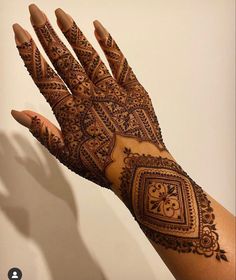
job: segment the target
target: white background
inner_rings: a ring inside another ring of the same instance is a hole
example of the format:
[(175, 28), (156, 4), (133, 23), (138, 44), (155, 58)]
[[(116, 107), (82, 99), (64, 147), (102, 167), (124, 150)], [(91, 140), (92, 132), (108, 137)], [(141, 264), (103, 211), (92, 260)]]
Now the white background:
[[(147, 279), (169, 280), (173, 278), (168, 270), (123, 204), (109, 191), (103, 189), (71, 172), (54, 160), (45, 149), (40, 146), (27, 130), (14, 121), (10, 114), (12, 108), (19, 110), (30, 109), (40, 113), (55, 121), (49, 106), (44, 100), (25, 69), (15, 46), (12, 24), (17, 22), (29, 31), (37, 42), (36, 36), (30, 23), (28, 9), (29, 1), (18, 0), (10, 0), (1, 2), (0, 19), (1, 43), (0, 125), (0, 278), (5, 280), (8, 269), (14, 266), (21, 268), (25, 279), (45, 280), (84, 279), (140, 280)], [(161, 126), (165, 143), (174, 157), (193, 179), (233, 214), (235, 203), (234, 177), (235, 163), (234, 77), (235, 73), (234, 63), (234, 0), (195, 0), (111, 1), (106, 0), (54, 1), (39, 0), (35, 2), (48, 16), (61, 38), (66, 42), (56, 24), (54, 10), (59, 7), (71, 14), (91, 42), (104, 58), (93, 35), (92, 20), (99, 19), (111, 33), (125, 54), (136, 75), (150, 94)]]

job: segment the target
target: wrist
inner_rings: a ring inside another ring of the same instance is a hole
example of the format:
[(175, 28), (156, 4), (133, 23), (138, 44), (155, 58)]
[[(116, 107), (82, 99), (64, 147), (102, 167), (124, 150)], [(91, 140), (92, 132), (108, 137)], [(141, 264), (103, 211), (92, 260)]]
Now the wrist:
[(220, 248), (219, 241), (219, 235), (216, 230), (215, 219), (215, 215), (210, 201), (206, 194), (187, 174), (174, 160), (160, 155), (152, 155), (145, 153), (141, 153), (133, 152), (133, 148), (124, 148), (123, 155), (124, 153), (123, 163), (124, 162), (120, 176), (119, 195), (131, 212), (148, 238), (156, 244), (162, 245), (166, 248), (170, 248), (179, 252), (190, 252), (199, 254), (208, 257), (215, 256), (217, 260), (227, 260), (224, 250)]
[(116, 195), (122, 199), (120, 185), (121, 187), (122, 173), (123, 169), (125, 166), (125, 159), (127, 155), (124, 150), (131, 149), (132, 153), (150, 155), (156, 157), (168, 158), (173, 161), (175, 161), (171, 154), (166, 149), (160, 150), (155, 144), (148, 141), (144, 141), (140, 142), (137, 139), (129, 137), (124, 137), (117, 134), (114, 146), (111, 156), (112, 161), (107, 167), (105, 171), (106, 178), (110, 181), (112, 185), (112, 189)]

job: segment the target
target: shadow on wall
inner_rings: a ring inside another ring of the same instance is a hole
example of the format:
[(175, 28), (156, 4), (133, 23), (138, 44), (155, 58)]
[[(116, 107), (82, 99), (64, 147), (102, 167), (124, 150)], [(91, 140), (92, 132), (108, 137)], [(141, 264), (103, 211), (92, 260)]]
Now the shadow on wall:
[[(78, 220), (78, 211), (73, 196), (71, 188), (59, 167), (56, 159), (49, 155), (45, 149), (39, 144), (42, 154), (44, 158), (44, 162), (39, 158), (33, 146), (23, 137), (19, 133), (13, 136), (23, 153), (23, 157), (19, 154), (14, 146), (11, 138), (0, 132), (0, 177), (6, 188), (9, 193), (7, 196), (0, 194), (0, 206), (2, 210), (19, 232), (36, 243), (43, 254), (46, 262), (51, 274), (51, 278), (59, 280), (74, 279), (74, 275), (80, 275), (80, 279), (92, 279), (96, 280), (105, 279), (100, 267), (92, 257), (87, 249), (77, 228)], [(33, 177), (39, 184), (30, 184), (33, 180), (28, 177)], [(44, 188), (44, 191), (37, 186)]]

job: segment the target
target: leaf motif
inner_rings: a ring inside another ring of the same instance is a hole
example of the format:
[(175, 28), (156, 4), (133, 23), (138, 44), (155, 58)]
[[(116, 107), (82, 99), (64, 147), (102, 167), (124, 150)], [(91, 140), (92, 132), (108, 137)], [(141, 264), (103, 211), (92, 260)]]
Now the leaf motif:
[(227, 255), (221, 254), (220, 256), (222, 260), (223, 258), (223, 260), (228, 262), (228, 260), (226, 256)]
[(224, 253), (222, 254), (227, 253), (224, 251), (226, 250), (220, 249), (220, 253)]

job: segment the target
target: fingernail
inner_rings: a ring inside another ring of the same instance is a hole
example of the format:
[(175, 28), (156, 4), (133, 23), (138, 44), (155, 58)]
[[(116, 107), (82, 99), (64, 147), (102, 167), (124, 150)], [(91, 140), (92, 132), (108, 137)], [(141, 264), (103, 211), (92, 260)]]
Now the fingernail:
[(95, 30), (97, 34), (101, 40), (105, 40), (108, 36), (109, 34), (108, 32), (98, 20), (96, 20), (93, 22), (95, 29)]
[(28, 128), (30, 128), (31, 122), (31, 118), (29, 116), (22, 112), (15, 110), (11, 110), (11, 114), (16, 121), (18, 122), (22, 125)]
[(24, 43), (30, 41), (31, 37), (30, 37), (29, 33), (28, 33), (18, 24), (13, 24), (13, 28), (15, 35), (15, 41), (18, 46), (19, 46)]
[(64, 32), (65, 32), (72, 27), (73, 23), (73, 19), (66, 13), (61, 9), (59, 8), (55, 10), (56, 18), (57, 16), (57, 21), (59, 26), (63, 33)]
[(32, 24), (36, 26), (37, 27), (44, 25), (46, 23), (47, 19), (45, 15), (35, 4), (31, 4), (30, 6), (29, 4), (29, 11), (31, 16), (31, 20)]

